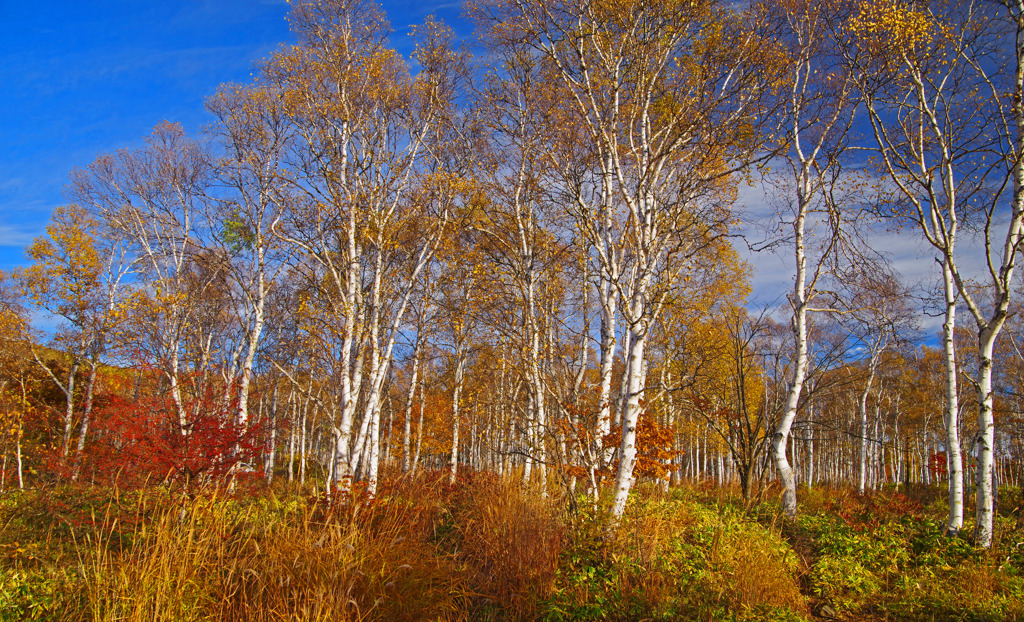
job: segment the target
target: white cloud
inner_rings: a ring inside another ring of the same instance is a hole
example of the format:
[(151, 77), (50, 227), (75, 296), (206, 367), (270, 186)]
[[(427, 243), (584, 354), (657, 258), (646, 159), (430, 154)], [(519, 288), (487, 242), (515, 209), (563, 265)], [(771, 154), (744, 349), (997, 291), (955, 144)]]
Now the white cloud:
[(0, 246), (15, 247), (23, 247), (30, 243), (44, 231), (40, 230), (31, 230), (23, 227), (0, 224)]
[[(795, 272), (792, 245), (782, 242), (771, 248), (770, 242), (780, 240), (779, 212), (785, 210), (785, 203), (767, 195), (763, 185), (744, 185), (739, 190), (738, 202), (740, 219), (739, 233), (744, 236), (733, 243), (740, 255), (753, 268), (753, 292), (750, 303), (753, 307), (783, 306), (792, 286)], [(935, 251), (916, 228), (908, 227), (897, 232), (886, 230), (884, 223), (875, 223), (864, 233), (864, 242), (889, 261), (893, 268), (921, 299), (914, 304), (920, 311), (920, 327), (929, 339), (941, 329), (942, 320), (935, 312), (942, 305), (938, 303), (940, 273)], [(988, 280), (983, 237), (962, 230), (957, 241), (956, 257), (958, 266), (965, 277), (983, 284)]]
[(19, 190), (25, 187), (25, 180), (21, 178), (11, 178), (0, 181), (0, 192), (7, 192)]

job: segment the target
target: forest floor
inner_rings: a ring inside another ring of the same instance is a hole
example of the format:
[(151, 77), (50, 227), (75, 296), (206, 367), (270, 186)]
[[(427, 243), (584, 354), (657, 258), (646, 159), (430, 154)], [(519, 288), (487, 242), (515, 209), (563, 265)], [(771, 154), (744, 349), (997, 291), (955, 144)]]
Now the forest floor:
[(946, 510), (941, 489), (925, 487), (860, 496), (848, 490), (802, 490), (800, 515), (794, 520), (783, 518), (770, 488), (757, 503), (744, 503), (735, 490), (709, 485), (687, 485), (663, 491), (656, 485), (639, 485), (623, 518), (613, 528), (608, 516), (581, 497), (560, 497), (486, 474), (468, 474), (451, 486), (440, 472), (387, 479), (373, 501), (359, 495), (332, 505), (311, 492), (239, 487), (234, 494), (211, 492), (190, 495), (162, 487), (128, 491), (98, 487), (54, 487), (0, 494), (0, 620), (239, 620), (971, 620), (1024, 620), (1024, 513), (1020, 489), (1002, 489), (995, 544), (990, 551), (975, 550), (967, 535), (948, 539), (941, 534)]

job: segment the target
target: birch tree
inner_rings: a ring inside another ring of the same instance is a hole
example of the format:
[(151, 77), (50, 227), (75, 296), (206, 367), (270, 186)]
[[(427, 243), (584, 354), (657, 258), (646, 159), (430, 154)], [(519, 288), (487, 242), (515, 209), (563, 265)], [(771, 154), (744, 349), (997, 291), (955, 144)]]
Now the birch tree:
[(762, 93), (767, 92), (769, 75), (758, 39), (744, 32), (739, 17), (714, 3), (629, 2), (613, 3), (587, 1), (547, 3), (515, 0), (487, 5), (484, 17), (501, 28), (517, 33), (551, 66), (552, 76), (560, 83), (592, 151), (594, 163), (602, 163), (615, 193), (597, 211), (577, 215), (580, 226), (600, 259), (601, 269), (619, 300), (628, 347), (624, 358), (622, 432), (613, 513), (621, 516), (632, 485), (636, 451), (636, 430), (647, 373), (646, 352), (650, 330), (681, 267), (710, 240), (722, 235), (729, 221), (727, 178), (754, 147)]
[[(1016, 257), (1021, 247), (1024, 203), (1019, 189), (1024, 178), (1021, 160), (1021, 59), (1019, 7), (1008, 5), (1012, 33), (1000, 31), (1000, 16), (992, 3), (939, 3), (926, 7), (879, 1), (864, 4), (851, 25), (855, 43), (854, 58), (862, 69), (862, 83), (882, 169), (897, 189), (901, 200), (891, 215), (913, 225), (934, 251), (941, 270), (946, 311), (943, 334), (946, 367), (947, 401), (944, 421), (950, 477), (948, 535), (956, 535), (963, 523), (963, 471), (959, 434), (955, 324), (958, 299), (963, 303), (976, 325), (978, 366), (975, 380), (978, 400), (976, 543), (987, 548), (992, 542), (994, 429), (992, 375), (994, 346), (1008, 315)], [(978, 231), (984, 254), (981, 278), (983, 297), (979, 294), (958, 242), (963, 231)], [(1004, 45), (1015, 39), (1013, 52), (1006, 55)]]
[[(842, 239), (843, 216), (837, 199), (844, 154), (849, 144), (856, 109), (854, 83), (837, 62), (837, 23), (843, 16), (843, 2), (808, 2), (783, 0), (759, 5), (766, 23), (786, 48), (788, 59), (780, 134), (785, 148), (778, 156), (785, 171), (767, 180), (779, 188), (777, 195), (782, 204), (778, 224), (786, 248), (793, 251), (794, 283), (788, 297), (793, 348), (784, 409), (771, 439), (771, 455), (783, 489), (783, 508), (792, 517), (797, 509), (795, 476), (787, 455), (790, 433), (797, 416), (808, 375), (810, 314), (830, 307), (830, 301), (822, 295), (822, 284), (837, 258)], [(814, 247), (810, 242), (820, 240)]]
[[(196, 141), (188, 139), (180, 126), (163, 123), (156, 127), (143, 148), (101, 156), (87, 167), (72, 172), (72, 191), (77, 200), (104, 221), (111, 231), (133, 246), (138, 254), (138, 269), (149, 286), (139, 294), (142, 307), (136, 309), (140, 336), (151, 335), (153, 358), (167, 381), (180, 433), (187, 438), (195, 414), (184, 391), (185, 351), (191, 333), (197, 354), (196, 369), (206, 370), (213, 351), (213, 334), (198, 335), (194, 314), (221, 275), (217, 257), (203, 253), (208, 229), (205, 218), (204, 199), (208, 194), (212, 171), (208, 150)], [(206, 322), (205, 329), (215, 328), (214, 322)]]
[[(315, 267), (332, 292), (330, 312), (344, 321), (340, 351), (339, 418), (335, 425), (335, 482), (348, 482), (362, 454), (352, 446), (370, 436), (370, 492), (376, 484), (380, 401), (396, 338), (418, 278), (434, 252), (462, 182), (456, 171), (430, 173), (423, 163), (446, 149), (463, 57), (451, 47), (451, 33), (438, 23), (427, 24), (415, 57), (421, 70), (413, 80), (403, 59), (387, 46), (388, 24), (377, 8), (360, 0), (327, 0), (296, 4), (291, 21), (301, 43), (277, 55), (265, 67), (264, 74), (282, 94), (294, 137), (289, 156), (289, 189), (294, 195), (288, 215), (282, 220), (277, 232), (308, 263)], [(358, 435), (352, 436), (360, 403), (363, 411)], [(422, 188), (422, 196), (410, 196), (415, 187)]]
[(215, 189), (210, 217), (211, 227), (216, 229), (211, 237), (231, 259), (225, 265), (235, 286), (230, 291), (241, 337), (231, 359), (225, 393), (237, 395), (235, 422), (243, 430), (247, 425), (249, 392), (257, 350), (264, 332), (267, 300), (273, 283), (286, 264), (287, 248), (280, 244), (273, 231), (282, 214), (288, 197), (281, 174), (287, 137), (286, 119), (277, 93), (265, 87), (225, 86), (207, 104), (218, 119), (216, 130), (220, 135), (224, 156), (215, 164), (216, 180), (223, 189)]
[(508, 38), (490, 42), (502, 65), (490, 75), (477, 103), (489, 138), (489, 147), (483, 154), (484, 179), (489, 180), (487, 205), (471, 225), (487, 237), (481, 247), (502, 283), (507, 281), (511, 292), (504, 304), (514, 310), (515, 321), (498, 323), (498, 328), (522, 347), (529, 402), (527, 422), (530, 449), (524, 478), (528, 479), (535, 457), (542, 483), (546, 481), (547, 449), (546, 437), (550, 428), (547, 401), (549, 386), (545, 379), (545, 341), (550, 335), (551, 319), (546, 312), (553, 291), (559, 280), (559, 247), (550, 190), (553, 180), (550, 174), (550, 116), (552, 107), (558, 106), (536, 59), (532, 57), (528, 46)]
[(33, 303), (61, 320), (55, 335), (55, 345), (66, 354), (66, 374), (58, 378), (58, 371), (33, 347), (32, 356), (63, 393), (66, 401), (63, 436), (60, 444), (62, 458), (68, 458), (75, 415), (76, 377), (84, 365), (86, 372), (85, 386), (71, 478), (77, 478), (91, 420), (101, 357), (105, 355), (111, 335), (124, 316), (126, 279), (133, 269), (134, 261), (130, 252), (131, 243), (120, 240), (115, 236), (101, 236), (101, 224), (82, 207), (74, 204), (56, 208), (46, 236), (38, 238), (28, 247), (27, 254), (34, 262), (19, 274), (26, 292)]
[(10, 446), (14, 446), (15, 469), (18, 489), (25, 489), (24, 473), (23, 446), (26, 419), (30, 411), (28, 397), (29, 389), (34, 383), (32, 371), (38, 367), (31, 353), (33, 335), (23, 297), (19, 291), (20, 285), (6, 272), (0, 270), (0, 343), (3, 347), (0, 353), (0, 406), (3, 410), (3, 417), (0, 421), (0, 441), (3, 453), (0, 477), (0, 491), (5, 490)]
[(850, 339), (858, 350), (867, 372), (857, 402), (859, 425), (859, 445), (857, 491), (863, 495), (868, 484), (869, 456), (873, 447), (877, 447), (880, 442), (876, 435), (869, 429), (869, 399), (873, 391), (877, 392), (876, 381), (887, 352), (906, 343), (913, 333), (915, 326), (912, 313), (907, 304), (911, 292), (893, 275), (880, 270), (865, 274), (857, 275), (852, 282), (847, 282), (843, 297), (850, 301), (851, 306), (839, 320), (849, 326)]

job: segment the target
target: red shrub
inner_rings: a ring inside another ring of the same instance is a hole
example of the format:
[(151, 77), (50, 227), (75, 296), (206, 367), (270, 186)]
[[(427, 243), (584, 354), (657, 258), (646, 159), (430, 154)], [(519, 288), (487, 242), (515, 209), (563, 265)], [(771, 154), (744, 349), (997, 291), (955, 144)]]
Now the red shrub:
[(217, 481), (232, 473), (252, 474), (255, 469), (242, 467), (248, 463), (263, 464), (259, 458), (264, 446), (265, 431), (261, 425), (239, 426), (235, 420), (235, 404), (224, 405), (210, 395), (202, 403), (190, 405), (187, 410), (196, 414), (182, 427), (172, 400), (164, 398), (145, 398), (134, 400), (113, 396), (106, 398), (96, 411), (95, 431), (82, 468), (82, 476), (103, 481), (117, 480), (120, 484), (137, 484), (145, 482), (176, 481), (188, 483)]

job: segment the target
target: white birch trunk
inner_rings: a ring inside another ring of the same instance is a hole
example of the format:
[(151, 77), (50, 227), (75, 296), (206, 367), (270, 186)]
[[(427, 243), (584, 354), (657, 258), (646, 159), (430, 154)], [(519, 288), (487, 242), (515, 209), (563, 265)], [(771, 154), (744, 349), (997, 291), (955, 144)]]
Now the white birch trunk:
[(871, 446), (871, 439), (869, 439), (868, 420), (868, 398), (876, 375), (878, 358), (881, 353), (880, 348), (873, 347), (869, 362), (869, 374), (858, 400), (858, 411), (860, 422), (859, 470), (858, 479), (858, 493), (863, 495), (867, 484), (868, 456)]
[(403, 472), (410, 472), (412, 460), (411, 433), (411, 421), (415, 395), (419, 378), (419, 373), (422, 339), (422, 333), (418, 330), (414, 350), (414, 356), (410, 380), (410, 385), (404, 413), (403, 448)]
[(457, 475), (460, 444), (461, 402), (465, 371), (468, 355), (468, 344), (462, 343), (457, 349), (456, 355), (457, 359), (454, 377), (454, 383), (452, 403), (452, 445), (449, 464), (449, 482), (454, 485)]
[(959, 433), (959, 408), (955, 343), (956, 302), (957, 296), (953, 275), (947, 261), (943, 262), (944, 291), (945, 299), (945, 320), (943, 326), (943, 347), (945, 367), (945, 379), (946, 397), (943, 420), (945, 428), (945, 438), (947, 462), (949, 515), (947, 520), (946, 535), (952, 537), (957, 536), (963, 524), (963, 509), (964, 485), (963, 463)]
[(793, 310), (792, 327), (794, 338), (794, 356), (785, 409), (771, 440), (771, 452), (778, 476), (783, 486), (783, 510), (791, 517), (796, 515), (797, 506), (795, 478), (786, 455), (789, 436), (798, 411), (799, 403), (808, 368), (808, 345), (807, 326), (808, 304), (806, 287), (807, 275), (807, 261), (804, 248), (805, 222), (805, 215), (808, 208), (807, 202), (801, 197), (801, 204), (793, 226), (795, 237), (794, 251), (796, 266), (796, 276), (790, 302)]
[(625, 391), (625, 407), (623, 413), (619, 468), (616, 475), (614, 500), (612, 512), (615, 517), (622, 517), (630, 491), (635, 481), (634, 472), (637, 452), (636, 445), (636, 429), (641, 411), (640, 401), (645, 382), (644, 374), (645, 370), (644, 360), (646, 343), (646, 334), (638, 334), (631, 328), (631, 335), (626, 376), (623, 383)]

